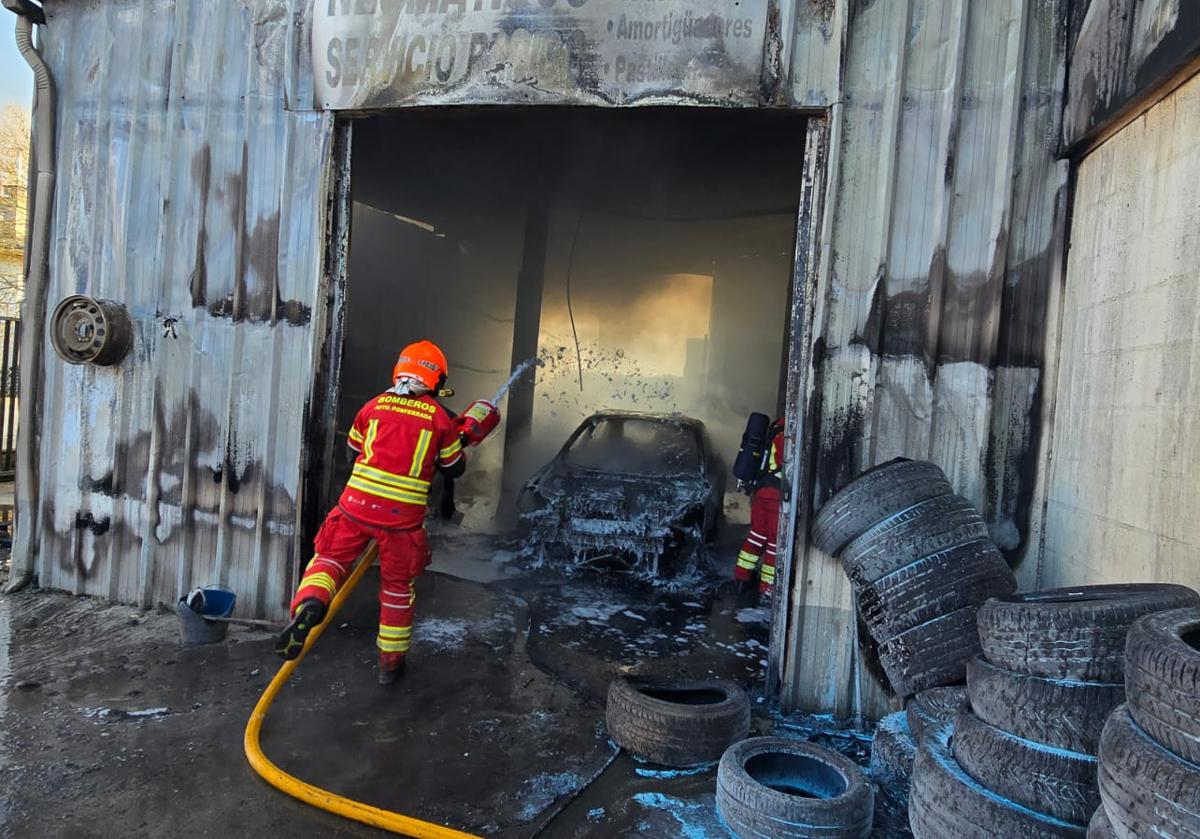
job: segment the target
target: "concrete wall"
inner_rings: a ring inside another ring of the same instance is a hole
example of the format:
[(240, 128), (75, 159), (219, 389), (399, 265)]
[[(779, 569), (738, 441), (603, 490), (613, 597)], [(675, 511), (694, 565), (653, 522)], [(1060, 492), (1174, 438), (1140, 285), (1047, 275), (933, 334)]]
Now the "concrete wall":
[(1199, 75), (1083, 159), (1078, 171), (1063, 314), (1059, 379), (1048, 474), (1044, 549), (1038, 582), (1045, 586), (1162, 579), (1200, 587), (1200, 334), (1200, 206), (1195, 193), (1200, 174), (1200, 82)]

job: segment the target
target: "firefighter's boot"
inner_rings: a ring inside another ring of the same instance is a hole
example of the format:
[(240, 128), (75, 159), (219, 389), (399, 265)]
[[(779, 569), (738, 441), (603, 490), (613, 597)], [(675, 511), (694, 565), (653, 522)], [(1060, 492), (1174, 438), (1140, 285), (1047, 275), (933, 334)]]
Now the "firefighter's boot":
[(295, 660), (300, 654), (311, 631), (323, 621), (327, 611), (326, 605), (316, 598), (310, 598), (303, 601), (298, 607), (290, 624), (278, 636), (274, 650), (286, 660)]
[(391, 685), (398, 681), (404, 674), (406, 657), (402, 654), (384, 654), (380, 653), (379, 660), (378, 680), (380, 685)]

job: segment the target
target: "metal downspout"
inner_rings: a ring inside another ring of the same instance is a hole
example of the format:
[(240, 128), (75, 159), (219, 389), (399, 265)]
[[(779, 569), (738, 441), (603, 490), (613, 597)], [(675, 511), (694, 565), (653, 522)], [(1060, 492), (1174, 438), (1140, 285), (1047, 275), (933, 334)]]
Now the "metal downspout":
[(35, 522), (38, 497), (38, 455), (40, 436), (40, 410), (44, 333), (49, 266), (50, 224), (55, 178), (55, 88), (49, 69), (33, 42), (34, 21), (17, 8), (16, 45), (34, 73), (36, 92), (32, 140), (36, 175), (33, 207), (27, 241), (29, 253), (24, 299), (21, 306), (22, 323), (19, 364), (20, 393), (19, 398), (15, 485), (16, 518), (13, 545), (13, 578), (6, 591), (16, 591), (29, 583), (33, 577), (39, 539)]

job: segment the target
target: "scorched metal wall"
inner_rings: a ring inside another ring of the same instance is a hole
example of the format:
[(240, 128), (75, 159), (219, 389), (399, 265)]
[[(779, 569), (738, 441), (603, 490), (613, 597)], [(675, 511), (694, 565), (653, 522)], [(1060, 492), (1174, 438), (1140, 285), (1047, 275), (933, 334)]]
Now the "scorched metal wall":
[[(830, 157), (819, 275), (814, 279), (816, 339), (808, 351), (818, 375), (810, 434), (816, 436), (810, 476), (814, 508), (862, 469), (898, 456), (934, 460), (946, 470), (955, 488), (983, 510), (995, 538), (1022, 576), (1028, 573), (1035, 517), (1033, 500), (1043, 383), (1043, 349), (1053, 298), (1060, 283), (1067, 163), (1057, 160), (1064, 83), (1066, 3), (1047, 0), (878, 0), (871, 2), (805, 3), (797, 17), (820, 25), (795, 44), (793, 89), (796, 100), (831, 103)], [(879, 716), (891, 705), (854, 653), (855, 625), (848, 582), (838, 562), (811, 548), (794, 557), (792, 612), (784, 665), (784, 707)], [(841, 95), (821, 92), (837, 67)]]
[(169, 603), (193, 584), (226, 583), (238, 593), (240, 614), (280, 617), (289, 598), (297, 539), (304, 428), (321, 312), (320, 277), (332, 119), (329, 114), (284, 111), (283, 80), (292, 4), (286, 0), (232, 0), (218, 4), (164, 0), (110, 0), (103, 2), (48, 2), (45, 53), (58, 84), (58, 184), (54, 207), (50, 305), (73, 292), (113, 299), (128, 306), (137, 330), (132, 353), (115, 369), (69, 366), (52, 353), (47, 340), (37, 511), (22, 511), (22, 525), (38, 528), (37, 572), (42, 585), (142, 604)]

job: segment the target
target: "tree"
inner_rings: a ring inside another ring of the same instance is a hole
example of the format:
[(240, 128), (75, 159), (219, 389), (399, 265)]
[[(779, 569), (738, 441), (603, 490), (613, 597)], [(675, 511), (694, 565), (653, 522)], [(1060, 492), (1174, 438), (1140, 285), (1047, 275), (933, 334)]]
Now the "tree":
[(0, 114), (0, 316), (16, 316), (23, 293), (24, 248), (27, 219), (27, 185), (29, 157), (30, 123), (28, 113), (14, 104), (8, 104)]

